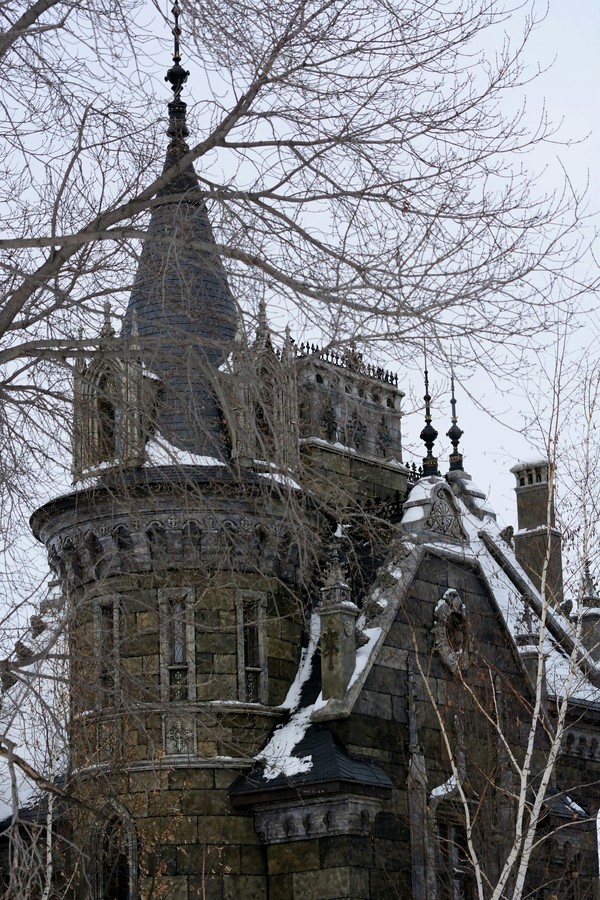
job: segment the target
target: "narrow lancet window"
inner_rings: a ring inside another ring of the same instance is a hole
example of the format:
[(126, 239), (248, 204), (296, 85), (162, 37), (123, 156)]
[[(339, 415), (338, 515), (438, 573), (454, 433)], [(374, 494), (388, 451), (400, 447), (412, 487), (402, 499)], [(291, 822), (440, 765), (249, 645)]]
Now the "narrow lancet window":
[(172, 700), (187, 700), (187, 664), (186, 641), (186, 622), (184, 602), (181, 598), (173, 598), (170, 604), (170, 652), (169, 675), (170, 692)]
[(119, 658), (120, 610), (118, 598), (104, 598), (102, 602), (96, 606), (95, 617), (95, 623), (98, 681), (98, 703), (99, 707), (114, 706), (118, 701), (120, 687), (119, 668)]
[(249, 591), (240, 591), (236, 600), (238, 632), (238, 669), (239, 699), (251, 703), (267, 703), (267, 677), (266, 642), (266, 602), (263, 594)]
[(172, 588), (159, 591), (159, 604), (161, 620), (161, 689), (163, 699), (170, 702), (193, 700), (195, 696), (195, 642), (193, 588)]

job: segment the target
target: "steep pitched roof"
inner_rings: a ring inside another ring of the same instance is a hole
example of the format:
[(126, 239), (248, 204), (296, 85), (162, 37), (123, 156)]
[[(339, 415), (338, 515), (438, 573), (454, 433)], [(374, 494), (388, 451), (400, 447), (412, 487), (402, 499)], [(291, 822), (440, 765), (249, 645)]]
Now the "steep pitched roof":
[[(266, 799), (269, 791), (286, 786), (300, 791), (331, 777), (334, 782), (348, 766), (357, 783), (363, 778), (365, 785), (384, 787), (386, 776), (378, 765), (371, 773), (358, 768), (365, 765), (364, 761), (350, 759), (336, 744), (325, 723), (350, 716), (371, 670), (382, 654), (387, 635), (425, 555), (429, 553), (465, 563), (478, 570), (488, 589), (496, 610), (511, 639), (514, 654), (518, 659), (520, 650), (516, 637), (524, 598), (535, 618), (541, 613), (542, 599), (515, 558), (514, 551), (504, 540), (482, 493), (464, 475), (457, 491), (464, 496), (457, 498), (444, 479), (436, 477), (422, 479), (413, 489), (407, 504), (396, 542), (364, 605), (376, 604), (380, 613), (362, 631), (368, 641), (357, 650), (356, 666), (343, 699), (322, 700), (319, 657), (319, 616), (313, 612), (309, 645), (304, 651), (296, 678), (282, 707), (290, 710), (290, 715), (275, 731), (257, 758), (257, 767), (235, 783), (234, 792), (241, 796), (259, 793)], [(584, 653), (578, 651), (573, 628), (565, 616), (551, 608), (546, 610), (546, 630), (542, 645), (546, 661), (548, 694), (558, 698), (567, 692), (571, 702), (584, 705), (597, 700), (600, 670)]]
[[(138, 333), (143, 362), (162, 380), (161, 402), (158, 418), (158, 428), (177, 448), (226, 460), (227, 450), (215, 384), (215, 373), (233, 347), (238, 320), (237, 310), (215, 242), (203, 193), (199, 188), (194, 166), (190, 165), (172, 179), (157, 195), (157, 204), (152, 214), (127, 310), (124, 330), (126, 334)], [(163, 172), (167, 173), (183, 159), (189, 148), (185, 140), (188, 133), (185, 121), (186, 104), (179, 100), (169, 104), (169, 142)]]

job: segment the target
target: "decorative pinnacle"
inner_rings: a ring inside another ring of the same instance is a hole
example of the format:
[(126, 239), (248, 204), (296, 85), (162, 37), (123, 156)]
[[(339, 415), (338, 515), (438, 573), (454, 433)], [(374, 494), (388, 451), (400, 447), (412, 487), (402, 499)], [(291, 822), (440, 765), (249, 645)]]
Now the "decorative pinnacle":
[(424, 372), (425, 384), (425, 393), (424, 397), (425, 405), (425, 426), (421, 432), (420, 437), (427, 449), (427, 454), (423, 461), (423, 473), (424, 477), (438, 475), (438, 462), (436, 457), (434, 457), (432, 452), (434, 443), (438, 435), (437, 431), (432, 425), (432, 420), (430, 404), (431, 398), (429, 391), (428, 373), (426, 355)]
[(110, 301), (106, 300), (104, 304), (103, 317), (103, 324), (100, 333), (100, 337), (110, 338), (115, 336), (115, 332), (112, 326), (111, 315), (111, 306)]
[(458, 449), (458, 444), (464, 433), (457, 424), (455, 389), (454, 386), (454, 374), (452, 370), (451, 377), (451, 403), (452, 411), (451, 418), (452, 424), (447, 434), (453, 446), (453, 451), (450, 456), (450, 471), (463, 471), (463, 456)]
[(174, 38), (174, 49), (173, 60), (174, 64), (166, 73), (165, 80), (171, 84), (174, 95), (174, 102), (180, 102), (182, 89), (190, 73), (181, 66), (180, 46), (179, 41), (181, 30), (179, 26), (179, 17), (181, 9), (176, 1), (172, 8), (175, 23), (172, 31)]
[(259, 306), (257, 319), (257, 323), (255, 347), (259, 350), (269, 350), (273, 351), (273, 347), (271, 339), (271, 334), (268, 321), (266, 303), (263, 297), (259, 302)]
[(334, 538), (327, 551), (328, 563), (328, 570), (324, 585), (321, 589), (321, 603), (323, 607), (330, 607), (341, 603), (350, 601), (350, 588), (346, 582), (346, 578), (340, 553), (339, 541)]
[(580, 593), (582, 605), (588, 607), (596, 607), (600, 604), (600, 600), (596, 586), (590, 572), (589, 562), (586, 558), (584, 565), (584, 570), (580, 586)]

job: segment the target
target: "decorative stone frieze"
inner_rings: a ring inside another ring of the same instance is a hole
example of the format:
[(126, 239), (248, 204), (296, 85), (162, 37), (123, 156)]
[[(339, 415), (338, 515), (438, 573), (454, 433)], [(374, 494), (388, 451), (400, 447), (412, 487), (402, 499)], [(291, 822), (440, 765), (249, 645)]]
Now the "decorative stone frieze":
[(281, 803), (276, 803), (257, 807), (254, 814), (255, 828), (262, 842), (266, 844), (275, 844), (340, 835), (355, 835), (366, 836), (372, 834), (375, 817), (382, 807), (382, 801), (376, 798), (359, 796), (339, 795), (325, 799), (305, 800), (300, 804), (296, 799)]

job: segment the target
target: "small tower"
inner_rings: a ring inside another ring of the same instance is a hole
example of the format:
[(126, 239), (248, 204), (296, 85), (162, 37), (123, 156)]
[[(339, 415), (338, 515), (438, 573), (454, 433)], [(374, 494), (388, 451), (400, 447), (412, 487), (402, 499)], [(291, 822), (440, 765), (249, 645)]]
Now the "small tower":
[(555, 524), (554, 500), (549, 481), (549, 464), (547, 460), (540, 460), (529, 463), (520, 463), (512, 467), (510, 471), (515, 474), (516, 484), (518, 530), (514, 536), (515, 556), (538, 590), (541, 589), (544, 570), (547, 596), (553, 605), (560, 606), (563, 599), (563, 585), (561, 535)]
[[(70, 825), (81, 853), (70, 874), (76, 900), (144, 896), (199, 897), (213, 878), (221, 896), (245, 895), (239, 869), (221, 863), (221, 852), (233, 829), (237, 846), (263, 860), (251, 820), (230, 817), (226, 789), (266, 740), (295, 673), (300, 657), (308, 551), (296, 535), (299, 527), (317, 535), (320, 525), (313, 507), (306, 510), (298, 484), (232, 461), (235, 410), (229, 408), (224, 385), (235, 383), (235, 372), (223, 372), (236, 345), (237, 311), (212, 234), (206, 204), (192, 166), (177, 170), (187, 151), (185, 109), (180, 93), (187, 76), (179, 57), (179, 7), (175, 3), (175, 54), (167, 76), (175, 95), (169, 106), (169, 141), (164, 169), (167, 181), (153, 210), (120, 338), (113, 333), (108, 312), (96, 351), (77, 361), (74, 470), (85, 486), (40, 507), (30, 519), (34, 534), (46, 547), (65, 599), (70, 661), (70, 789), (83, 803), (72, 809)], [(268, 895), (262, 861), (253, 872), (253, 896)], [(286, 368), (266, 344), (255, 355)], [(148, 459), (159, 440), (168, 453), (162, 461)]]
[(337, 548), (333, 547), (330, 554), (329, 569), (325, 584), (321, 591), (321, 602), (317, 611), (320, 618), (321, 676), (323, 699), (342, 699), (354, 672), (356, 660), (356, 621), (360, 611), (351, 598), (351, 592), (341, 566)]
[(402, 463), (401, 420), (401, 405), (404, 394), (399, 388), (397, 374), (365, 362), (360, 352), (351, 344), (343, 351), (333, 348), (321, 348), (312, 344), (301, 344), (297, 348), (288, 343), (289, 354), (295, 350), (298, 373), (298, 419), (302, 471), (306, 484), (342, 516), (345, 508), (406, 496), (408, 470)]

